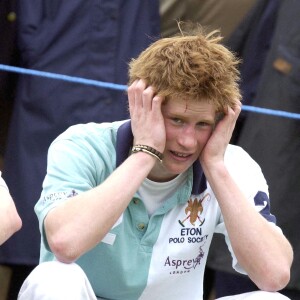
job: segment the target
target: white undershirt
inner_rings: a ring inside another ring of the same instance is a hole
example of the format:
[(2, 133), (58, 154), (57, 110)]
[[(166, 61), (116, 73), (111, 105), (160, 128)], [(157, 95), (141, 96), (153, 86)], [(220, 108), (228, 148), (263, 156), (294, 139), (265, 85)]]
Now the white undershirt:
[(166, 182), (156, 182), (152, 181), (147, 178), (144, 180), (142, 184), (138, 190), (139, 195), (143, 201), (149, 215), (150, 216), (170, 197), (175, 193), (178, 189), (187, 179), (187, 172), (185, 172), (180, 174), (176, 177), (170, 181)]

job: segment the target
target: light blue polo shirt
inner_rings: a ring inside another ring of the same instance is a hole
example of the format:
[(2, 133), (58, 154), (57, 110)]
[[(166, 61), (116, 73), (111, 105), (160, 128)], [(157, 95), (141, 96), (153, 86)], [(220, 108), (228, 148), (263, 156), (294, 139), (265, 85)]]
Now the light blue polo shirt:
[[(85, 272), (97, 296), (106, 299), (186, 299), (202, 299), (203, 289), (202, 285), (205, 265), (210, 244), (214, 232), (223, 233), (233, 257), (233, 267), (242, 273), (231, 247), (218, 203), (205, 177), (198, 160), (188, 171), (187, 182), (183, 185), (158, 209), (149, 217), (142, 200), (136, 194), (117, 222), (101, 242), (93, 249), (79, 258), (77, 262)], [(130, 121), (112, 123), (76, 125), (71, 127), (54, 141), (49, 148), (47, 174), (44, 181), (42, 194), (35, 208), (39, 221), (42, 238), (40, 262), (49, 261), (56, 259), (48, 246), (43, 228), (43, 221), (49, 210), (68, 198), (98, 186), (128, 157), (133, 140)], [(269, 221), (275, 222), (275, 218), (270, 214), (267, 184), (258, 165), (241, 148), (229, 145), (225, 155), (225, 162), (230, 172), (246, 196)], [(122, 193), (116, 185), (113, 193)], [(128, 174), (129, 181), (134, 174)]]

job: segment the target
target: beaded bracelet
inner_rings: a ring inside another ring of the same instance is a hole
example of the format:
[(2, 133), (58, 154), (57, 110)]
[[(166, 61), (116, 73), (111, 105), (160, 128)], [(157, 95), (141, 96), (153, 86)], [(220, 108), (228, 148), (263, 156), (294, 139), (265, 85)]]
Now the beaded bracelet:
[(133, 153), (142, 152), (147, 153), (153, 156), (159, 160), (162, 163), (163, 158), (163, 154), (155, 149), (149, 146), (145, 145), (135, 145), (134, 147), (133, 145), (131, 152)]

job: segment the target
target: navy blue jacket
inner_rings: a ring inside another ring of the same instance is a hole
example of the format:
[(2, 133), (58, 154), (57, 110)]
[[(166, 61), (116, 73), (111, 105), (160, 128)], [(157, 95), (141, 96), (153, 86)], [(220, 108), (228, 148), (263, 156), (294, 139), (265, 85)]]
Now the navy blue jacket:
[[(128, 77), (127, 73), (129, 60), (136, 56), (153, 41), (159, 37), (160, 25), (158, 0), (54, 0), (48, 1), (37, 0), (33, 1), (18, 1), (18, 44), (21, 54), (21, 66), (28, 68), (126, 85)], [(10, 239), (0, 250), (0, 263), (25, 264), (38, 264), (40, 236), (37, 219), (34, 213), (33, 208), (41, 192), (43, 179), (46, 172), (46, 161), (48, 148), (53, 139), (71, 125), (79, 123), (113, 121), (128, 118), (127, 99), (125, 92), (30, 76), (20, 76), (8, 140), (3, 176), (9, 187), (23, 222), (23, 228)]]
[[(291, 271), (291, 279), (287, 287), (300, 290), (300, 238), (299, 234), (300, 196), (300, 121), (298, 120), (258, 114), (248, 114), (237, 142), (260, 164), (269, 185), (271, 204), (271, 211), (277, 216), (277, 223), (293, 246), (294, 254), (294, 261)], [(272, 42), (257, 89), (257, 94), (252, 103), (256, 106), (300, 114), (300, 25), (299, 21), (300, 9), (300, 0), (283, 0), (281, 4)]]
[[(241, 87), (244, 97), (248, 97), (245, 104), (250, 104), (254, 106), (296, 113), (300, 114), (300, 25), (299, 21), (300, 9), (300, 0), (259, 0), (251, 22), (247, 19), (231, 39), (231, 47), (236, 49), (240, 54), (244, 62), (241, 69), (243, 81)], [(241, 123), (237, 125), (241, 127), (236, 128), (235, 143), (244, 148), (261, 167), (269, 186), (271, 209), (272, 214), (276, 215), (278, 225), (292, 245), (294, 252), (294, 261), (291, 271), (291, 279), (287, 288), (300, 290), (300, 237), (298, 232), (300, 209), (300, 121), (257, 113), (248, 113)], [(208, 260), (208, 265), (217, 270), (232, 272), (230, 255), (226, 251), (226, 244), (217, 238), (211, 247), (210, 256)], [(266, 26), (261, 26), (267, 20)], [(264, 13), (259, 15), (259, 11)]]

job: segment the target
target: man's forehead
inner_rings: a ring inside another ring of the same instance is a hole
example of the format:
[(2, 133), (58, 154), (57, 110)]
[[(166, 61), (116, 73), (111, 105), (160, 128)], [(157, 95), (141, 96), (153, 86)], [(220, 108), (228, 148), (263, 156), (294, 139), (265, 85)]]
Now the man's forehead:
[(163, 105), (168, 111), (172, 111), (180, 113), (194, 112), (198, 112), (200, 113), (202, 112), (211, 113), (215, 114), (216, 110), (213, 104), (206, 100), (197, 100), (193, 99), (176, 97), (172, 97), (165, 101)]

